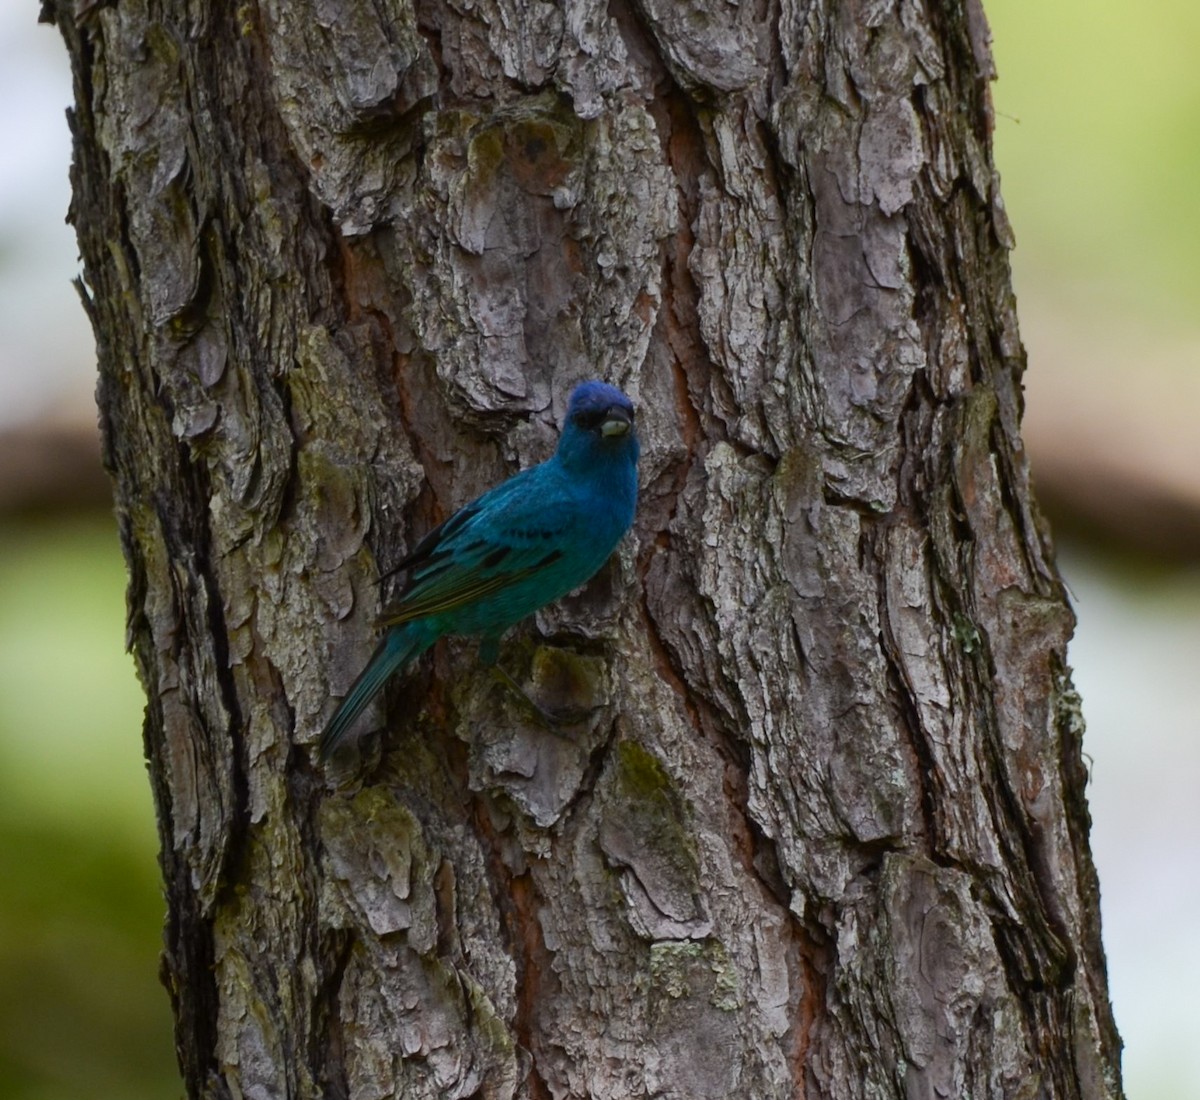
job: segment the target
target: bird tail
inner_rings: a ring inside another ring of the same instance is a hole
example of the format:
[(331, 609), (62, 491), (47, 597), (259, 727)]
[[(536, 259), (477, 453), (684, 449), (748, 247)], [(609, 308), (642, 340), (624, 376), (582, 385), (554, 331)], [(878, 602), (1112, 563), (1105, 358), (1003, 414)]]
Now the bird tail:
[(427, 648), (430, 644), (416, 624), (407, 624), (389, 629), (384, 635), (369, 661), (355, 681), (321, 734), (318, 749), (318, 758), (323, 762), (328, 759), (350, 726), (382, 688), (389, 677)]

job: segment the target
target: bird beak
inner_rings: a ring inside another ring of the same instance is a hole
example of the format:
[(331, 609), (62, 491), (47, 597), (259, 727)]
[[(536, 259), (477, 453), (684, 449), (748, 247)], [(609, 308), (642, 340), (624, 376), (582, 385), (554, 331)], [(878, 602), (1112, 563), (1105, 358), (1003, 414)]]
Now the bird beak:
[(632, 419), (630, 414), (625, 410), (617, 406), (612, 406), (607, 411), (605, 418), (600, 427), (601, 434), (606, 437), (626, 435), (632, 430)]

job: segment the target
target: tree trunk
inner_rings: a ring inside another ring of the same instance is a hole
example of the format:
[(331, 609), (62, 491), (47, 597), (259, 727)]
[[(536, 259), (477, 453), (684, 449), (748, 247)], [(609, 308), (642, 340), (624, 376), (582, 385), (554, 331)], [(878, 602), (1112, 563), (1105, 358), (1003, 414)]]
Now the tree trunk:
[[(988, 31), (978, 4), (625, 0), (200, 4), (47, 0), (75, 65), (73, 203), (99, 351), (101, 420), (129, 570), (129, 637), (149, 699), (144, 736), (160, 822), (168, 912), (163, 970), (190, 1097), (1119, 1097), (1119, 1045), (1108, 1002), (1080, 752), (1082, 721), (1064, 655), (1073, 620), (1031, 497), (1019, 432), (1023, 360), (1009, 275), (1009, 236), (991, 158)], [(567, 732), (534, 726), (478, 665), (470, 642), (444, 643), (394, 684), (357, 761), (323, 770), (312, 749), (322, 723), (372, 648), (384, 574), (430, 526), (486, 487), (550, 452), (571, 384), (594, 375), (623, 385), (638, 403), (643, 455), (637, 528), (599, 578), (507, 639), (500, 661), (544, 701), (593, 708)]]

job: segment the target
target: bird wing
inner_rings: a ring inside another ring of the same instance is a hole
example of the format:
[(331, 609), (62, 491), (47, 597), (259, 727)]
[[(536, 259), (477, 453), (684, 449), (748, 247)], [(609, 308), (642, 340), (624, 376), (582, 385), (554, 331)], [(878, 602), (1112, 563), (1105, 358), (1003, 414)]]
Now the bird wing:
[(496, 593), (552, 565), (562, 557), (561, 543), (571, 524), (576, 509), (545, 478), (531, 476), (543, 472), (540, 467), (518, 475), (465, 506), (424, 537), (394, 571), (407, 570), (409, 575), (397, 601), (383, 614), (382, 625), (390, 627), (430, 615), (448, 613)]

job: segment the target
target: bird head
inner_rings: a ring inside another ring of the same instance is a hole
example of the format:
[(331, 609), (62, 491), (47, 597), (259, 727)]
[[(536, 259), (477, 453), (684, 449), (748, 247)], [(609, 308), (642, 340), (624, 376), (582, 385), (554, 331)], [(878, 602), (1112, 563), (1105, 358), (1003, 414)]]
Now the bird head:
[(599, 381), (588, 381), (577, 386), (570, 396), (565, 424), (559, 447), (560, 455), (566, 461), (577, 455), (588, 462), (607, 457), (637, 460), (638, 444), (634, 424), (634, 409), (631, 401), (620, 389)]

